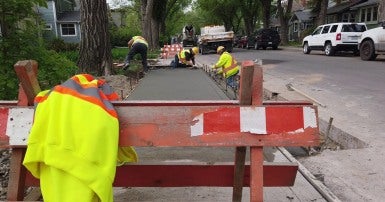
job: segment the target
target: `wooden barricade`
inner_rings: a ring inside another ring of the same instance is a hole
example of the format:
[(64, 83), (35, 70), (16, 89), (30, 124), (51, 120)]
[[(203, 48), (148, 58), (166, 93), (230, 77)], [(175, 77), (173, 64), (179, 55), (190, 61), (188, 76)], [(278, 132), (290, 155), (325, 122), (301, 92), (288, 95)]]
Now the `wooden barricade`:
[[(263, 157), (263, 146), (315, 146), (319, 144), (318, 112), (317, 107), (307, 102), (263, 102), (262, 69), (251, 61), (244, 61), (242, 65), (239, 95), (240, 99), (236, 101), (117, 101), (112, 103), (118, 112), (120, 127), (119, 146), (161, 147), (236, 147), (234, 165), (199, 165), (129, 164), (118, 167), (114, 183), (115, 187), (173, 187), (204, 186), (233, 187), (233, 201), (242, 201), (242, 188), (246, 186), (250, 187), (250, 201), (263, 201), (263, 187), (292, 186), (295, 181), (298, 165), (291, 163), (265, 163)], [(24, 187), (39, 186), (39, 181), (31, 176), (29, 172), (22, 166), (29, 130), (32, 124), (33, 109), (28, 106), (39, 91), (36, 77), (37, 63), (33, 61), (21, 61), (16, 64), (15, 68), (21, 83), (21, 88), (18, 102), (8, 102), (0, 104), (0, 147), (12, 146), (11, 172), (8, 187), (8, 201), (23, 200)], [(246, 147), (250, 147), (250, 165), (245, 165)]]

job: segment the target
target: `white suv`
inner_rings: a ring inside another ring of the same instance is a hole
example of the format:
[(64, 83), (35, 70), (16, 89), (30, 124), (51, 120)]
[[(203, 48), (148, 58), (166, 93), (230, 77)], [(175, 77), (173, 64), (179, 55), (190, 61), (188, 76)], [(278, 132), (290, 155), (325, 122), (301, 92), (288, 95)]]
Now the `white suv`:
[(303, 54), (309, 54), (313, 50), (320, 50), (325, 52), (325, 55), (330, 56), (334, 55), (336, 51), (353, 51), (355, 55), (359, 53), (358, 47), (357, 49), (358, 40), (363, 32), (367, 30), (365, 23), (349, 23), (335, 23), (327, 24), (319, 26), (315, 29), (311, 35), (307, 36), (303, 39)]
[(360, 55), (362, 60), (374, 60), (377, 56), (379, 54), (385, 54), (385, 22), (382, 22), (382, 26), (372, 29), (365, 31), (362, 35), (358, 42), (358, 47), (360, 50)]

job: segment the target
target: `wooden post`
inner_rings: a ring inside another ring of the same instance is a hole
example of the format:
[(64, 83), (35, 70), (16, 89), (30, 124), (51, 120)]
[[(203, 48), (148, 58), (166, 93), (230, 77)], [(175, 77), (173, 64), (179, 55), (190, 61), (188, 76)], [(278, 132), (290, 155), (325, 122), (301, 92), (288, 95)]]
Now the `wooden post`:
[[(254, 77), (254, 69), (255, 65), (253, 61), (244, 61), (241, 68), (240, 87), (239, 104), (241, 105), (262, 104), (262, 97), (257, 98), (258, 95), (254, 95), (254, 90), (257, 90), (254, 82), (253, 83)], [(238, 202), (242, 201), (242, 195), (244, 174), (245, 164), (246, 151), (246, 147), (236, 147), (235, 162), (234, 175), (233, 198), (233, 202)], [(254, 104), (252, 99), (255, 99)]]
[[(26, 60), (22, 61), (19, 61), (13, 66), (19, 79), (20, 84), (18, 102), (18, 106), (29, 106), (33, 105), (35, 96), (40, 92), (40, 87), (38, 83), (37, 76), (37, 71), (38, 65), (36, 61), (32, 60)], [(26, 150), (26, 148), (13, 148), (12, 151), (10, 166), (10, 175), (8, 184), (7, 199), (10, 201), (19, 201), (23, 200), (24, 196), (26, 169), (22, 164)]]

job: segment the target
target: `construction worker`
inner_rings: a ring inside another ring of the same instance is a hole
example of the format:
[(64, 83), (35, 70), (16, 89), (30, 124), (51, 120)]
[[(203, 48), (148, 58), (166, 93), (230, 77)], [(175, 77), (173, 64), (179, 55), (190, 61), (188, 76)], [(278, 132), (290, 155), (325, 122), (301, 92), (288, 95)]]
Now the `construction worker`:
[(222, 74), (225, 79), (226, 77), (226, 84), (233, 88), (237, 88), (237, 83), (236, 85), (235, 77), (238, 73), (240, 68), (237, 62), (231, 54), (225, 50), (225, 47), (221, 46), (220, 45), (217, 49), (217, 54), (221, 55), (220, 56), (219, 59), (216, 64), (211, 68), (216, 69), (218, 69), (217, 74)]
[(124, 71), (125, 70), (129, 67), (130, 63), (130, 62), (136, 54), (140, 54), (141, 55), (143, 70), (144, 72), (148, 72), (147, 59), (147, 54), (148, 44), (146, 40), (141, 36), (135, 36), (128, 42), (128, 46), (130, 50), (127, 55), (124, 62), (123, 67)]
[(199, 52), (199, 49), (196, 47), (195, 47), (188, 49), (184, 49), (175, 55), (175, 59), (171, 62), (171, 66), (172, 68), (183, 67), (191, 67), (196, 68), (195, 63), (195, 54), (196, 56)]

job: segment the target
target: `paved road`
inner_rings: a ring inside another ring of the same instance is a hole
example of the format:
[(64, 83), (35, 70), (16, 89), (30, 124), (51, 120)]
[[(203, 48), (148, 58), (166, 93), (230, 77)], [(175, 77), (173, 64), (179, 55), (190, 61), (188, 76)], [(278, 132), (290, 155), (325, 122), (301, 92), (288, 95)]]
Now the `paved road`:
[[(375, 61), (361, 61), (359, 57), (355, 57), (348, 53), (344, 53), (333, 57), (324, 56), (322, 52), (313, 52), (309, 55), (303, 55), (300, 49), (287, 49), (275, 51), (271, 50), (251, 50), (235, 49), (233, 53), (239, 61), (261, 59), (264, 72), (264, 86), (268, 91), (278, 93), (279, 97), (291, 100), (308, 99), (305, 95), (327, 107), (319, 107), (320, 125), (322, 131), (326, 132), (329, 119), (333, 118), (332, 126), (329, 136), (341, 145), (345, 149), (333, 150), (326, 150), (316, 156), (301, 159), (302, 163), (315, 174), (322, 174), (325, 178), (325, 184), (343, 201), (383, 201), (385, 197), (385, 108), (383, 104), (385, 100), (385, 59), (382, 55)], [(218, 56), (212, 55), (199, 56), (198, 61), (204, 64), (212, 64)], [(290, 82), (298, 91), (289, 91), (285, 86)]]
[[(203, 70), (176, 69), (172, 70), (168, 68), (164, 69), (151, 70), (140, 82), (136, 89), (128, 98), (128, 100), (224, 100), (229, 99), (213, 80), (210, 79)], [(115, 201), (208, 201), (231, 201), (232, 193), (232, 188), (204, 187), (189, 187), (185, 188), (115, 188)], [(173, 148), (136, 148), (141, 162), (152, 163), (150, 162), (177, 163), (202, 163), (206, 164), (223, 163), (230, 163), (234, 161), (235, 148), (224, 147), (218, 148)], [(299, 172), (294, 186), (289, 188), (264, 188), (264, 197), (265, 201), (325, 201), (322, 196), (318, 193)], [(271, 161), (288, 162), (276, 149), (266, 148), (265, 154), (267, 159)], [(249, 188), (243, 188), (243, 201), (249, 201)]]

